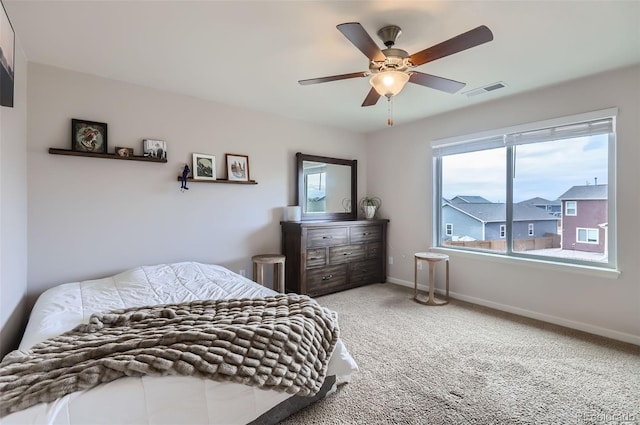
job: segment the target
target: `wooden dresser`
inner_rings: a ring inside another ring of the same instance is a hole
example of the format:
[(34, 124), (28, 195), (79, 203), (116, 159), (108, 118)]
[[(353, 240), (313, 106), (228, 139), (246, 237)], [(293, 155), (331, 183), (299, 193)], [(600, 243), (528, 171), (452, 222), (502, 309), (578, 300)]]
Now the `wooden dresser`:
[(382, 283), (386, 281), (386, 235), (388, 220), (375, 220), (282, 222), (282, 251), (286, 257), (285, 270), (285, 279), (286, 291), (315, 296), (339, 291), (373, 283)]

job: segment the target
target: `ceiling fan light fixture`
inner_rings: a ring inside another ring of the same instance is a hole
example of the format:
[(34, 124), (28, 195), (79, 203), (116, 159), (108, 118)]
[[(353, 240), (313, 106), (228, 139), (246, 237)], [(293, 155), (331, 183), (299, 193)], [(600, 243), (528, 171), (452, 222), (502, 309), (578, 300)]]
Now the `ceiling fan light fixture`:
[(392, 70), (378, 72), (372, 76), (369, 82), (379, 95), (389, 97), (397, 95), (403, 88), (409, 79), (409, 75), (403, 72)]

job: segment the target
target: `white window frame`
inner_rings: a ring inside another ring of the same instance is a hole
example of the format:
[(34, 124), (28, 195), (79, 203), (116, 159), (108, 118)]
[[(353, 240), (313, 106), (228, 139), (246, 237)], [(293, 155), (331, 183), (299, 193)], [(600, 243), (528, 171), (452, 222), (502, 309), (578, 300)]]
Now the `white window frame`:
[(499, 237), (502, 239), (506, 238), (506, 225), (500, 225), (499, 230)]
[(451, 223), (446, 223), (445, 226), (445, 232), (446, 236), (453, 236), (453, 224)]
[[(577, 201), (565, 201), (565, 213), (564, 211), (565, 216), (577, 216)], [(569, 207), (570, 203), (572, 206), (572, 208)], [(569, 212), (572, 211), (571, 213)]]
[(528, 226), (528, 234), (529, 236), (533, 236), (535, 234), (534, 227), (534, 223), (529, 223)]
[[(617, 238), (616, 211), (616, 119), (618, 112), (617, 107), (590, 112), (466, 135), (437, 140), (431, 142), (433, 166), (433, 220), (432, 225), (433, 245), (445, 250), (464, 251), (471, 255), (487, 255), (506, 258), (517, 257), (518, 261), (531, 261), (570, 266), (588, 266), (590, 270), (603, 269), (612, 269), (617, 272)], [(546, 131), (554, 138), (546, 140), (556, 140), (600, 134), (608, 134), (608, 213), (607, 262), (597, 262), (572, 258), (546, 257), (514, 251), (512, 238), (513, 228), (512, 216), (513, 206), (513, 187), (511, 183), (513, 166), (512, 155), (513, 147), (523, 143), (537, 143), (536, 137)], [(443, 245), (442, 210), (442, 156), (489, 149), (498, 147), (506, 147), (506, 164), (507, 174), (506, 179), (507, 197), (506, 201), (507, 211), (506, 233), (507, 245), (506, 251), (482, 251), (459, 246)]]
[[(580, 228), (576, 228), (576, 243), (589, 244), (599, 245), (599, 229), (595, 228), (584, 228), (578, 227)], [(579, 236), (581, 230), (584, 230), (586, 234), (587, 238), (587, 240), (580, 240)], [(595, 232), (595, 241), (590, 241), (589, 238), (589, 232)]]

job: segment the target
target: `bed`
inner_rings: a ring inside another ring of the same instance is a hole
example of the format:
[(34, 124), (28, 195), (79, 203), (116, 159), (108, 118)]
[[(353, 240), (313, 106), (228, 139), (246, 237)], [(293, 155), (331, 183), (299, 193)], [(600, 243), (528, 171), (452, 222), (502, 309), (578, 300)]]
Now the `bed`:
[[(195, 376), (170, 375), (166, 376), (125, 376), (87, 390), (72, 392), (53, 401), (39, 403), (0, 418), (0, 424), (243, 424), (261, 424), (276, 423), (297, 410), (334, 391), (337, 385), (348, 382), (352, 374), (357, 371), (357, 365), (338, 336), (333, 349), (326, 357), (322, 386), (316, 394), (296, 395), (275, 387), (248, 385), (230, 380), (216, 380)], [(28, 353), (30, 348), (37, 344), (76, 328), (87, 326), (93, 314), (108, 311), (127, 312), (139, 307), (196, 304), (204, 300), (217, 306), (243, 300), (249, 303), (257, 303), (264, 299), (281, 302), (292, 294), (279, 294), (221, 266), (194, 262), (177, 263), (138, 267), (107, 278), (62, 284), (44, 292), (35, 304), (18, 350), (10, 355)]]

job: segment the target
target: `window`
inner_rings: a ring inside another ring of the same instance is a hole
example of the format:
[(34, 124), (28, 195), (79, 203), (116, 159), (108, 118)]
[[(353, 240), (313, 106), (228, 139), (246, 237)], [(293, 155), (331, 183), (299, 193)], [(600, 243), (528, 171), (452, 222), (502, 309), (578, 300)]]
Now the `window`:
[(598, 236), (599, 230), (591, 228), (577, 228), (576, 231), (577, 231), (576, 238), (577, 242), (592, 244), (598, 244)]
[(434, 245), (469, 251), (480, 251), (509, 256), (550, 260), (557, 262), (615, 268), (615, 186), (615, 108), (477, 134), (436, 141), (432, 145), (434, 165)]
[(305, 207), (305, 212), (322, 212), (326, 211), (326, 164), (318, 164), (317, 166), (305, 168), (304, 173), (306, 206)]

